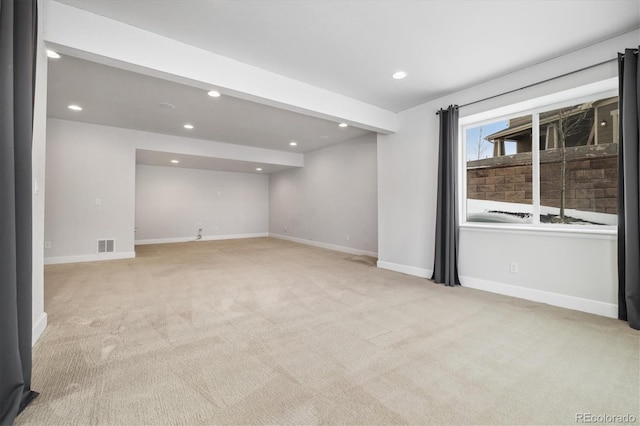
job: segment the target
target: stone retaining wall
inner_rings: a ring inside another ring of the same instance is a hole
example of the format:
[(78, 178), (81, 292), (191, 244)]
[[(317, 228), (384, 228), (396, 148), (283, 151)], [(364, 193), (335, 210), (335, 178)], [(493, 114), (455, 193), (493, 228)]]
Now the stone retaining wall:
[[(604, 145), (571, 147), (566, 149), (566, 171), (565, 208), (604, 213), (617, 213), (617, 143)], [(532, 178), (531, 153), (521, 153), (513, 155), (472, 161), (467, 162), (467, 198), (474, 199), (528, 204), (532, 203)], [(540, 151), (540, 186), (541, 206), (560, 207), (561, 187), (561, 163), (562, 157), (560, 149)]]

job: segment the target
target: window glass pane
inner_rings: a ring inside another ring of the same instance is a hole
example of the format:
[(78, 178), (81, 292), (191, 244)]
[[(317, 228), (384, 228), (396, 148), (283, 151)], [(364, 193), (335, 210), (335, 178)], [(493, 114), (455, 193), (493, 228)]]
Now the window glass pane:
[(595, 225), (615, 225), (617, 221), (617, 125), (618, 97), (613, 97), (570, 106), (545, 112), (540, 114), (540, 172), (541, 222), (546, 223)]
[(504, 223), (532, 223), (532, 156), (531, 152), (532, 136), (532, 115), (527, 115), (466, 129), (465, 138), (467, 157), (467, 222)]

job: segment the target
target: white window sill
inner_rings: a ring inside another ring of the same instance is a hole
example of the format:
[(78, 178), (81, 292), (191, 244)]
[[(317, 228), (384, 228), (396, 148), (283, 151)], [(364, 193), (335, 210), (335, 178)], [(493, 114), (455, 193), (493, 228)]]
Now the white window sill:
[(465, 231), (492, 232), (509, 233), (527, 235), (549, 235), (565, 237), (590, 238), (598, 238), (615, 239), (617, 236), (617, 226), (608, 226), (594, 227), (562, 225), (503, 224), (468, 223), (464, 223), (459, 226), (460, 229)]

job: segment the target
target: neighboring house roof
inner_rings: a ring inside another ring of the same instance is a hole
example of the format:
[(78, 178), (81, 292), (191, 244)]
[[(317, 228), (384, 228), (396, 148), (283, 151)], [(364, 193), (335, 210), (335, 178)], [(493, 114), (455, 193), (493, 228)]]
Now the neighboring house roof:
[[(517, 140), (523, 136), (529, 136), (529, 132), (525, 132), (531, 128), (532, 124), (531, 120), (511, 127), (511, 120), (509, 120), (509, 126), (505, 129), (486, 136), (485, 138), (488, 142), (495, 143), (496, 140), (503, 140), (507, 139), (512, 140)], [(596, 102), (588, 102), (579, 105), (565, 112), (569, 115), (575, 115), (593, 108)], [(540, 125), (548, 124), (559, 120), (559, 114), (555, 113), (545, 117), (543, 112), (540, 116)]]
[(509, 137), (513, 138), (524, 131), (530, 129), (532, 126), (531, 122), (513, 127), (508, 127), (501, 131), (492, 134), (485, 137), (486, 140), (492, 143), (496, 143), (496, 140), (506, 139)]

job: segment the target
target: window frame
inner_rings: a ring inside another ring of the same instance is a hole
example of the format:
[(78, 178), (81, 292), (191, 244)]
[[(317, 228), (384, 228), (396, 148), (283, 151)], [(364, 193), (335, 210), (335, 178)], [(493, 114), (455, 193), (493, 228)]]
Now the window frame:
[[(567, 233), (583, 233), (613, 235), (617, 234), (617, 225), (586, 225), (564, 224), (548, 224), (540, 222), (540, 183), (539, 114), (553, 110), (609, 97), (618, 96), (618, 78), (611, 78), (600, 82), (509, 105), (499, 108), (465, 116), (459, 118), (458, 139), (459, 156), (458, 169), (458, 174), (459, 227), (464, 228), (477, 228), (507, 230), (552, 232)], [(532, 223), (523, 224), (515, 223), (493, 223), (467, 222), (467, 151), (466, 134), (468, 129), (512, 118), (521, 117), (530, 115), (532, 119)]]

